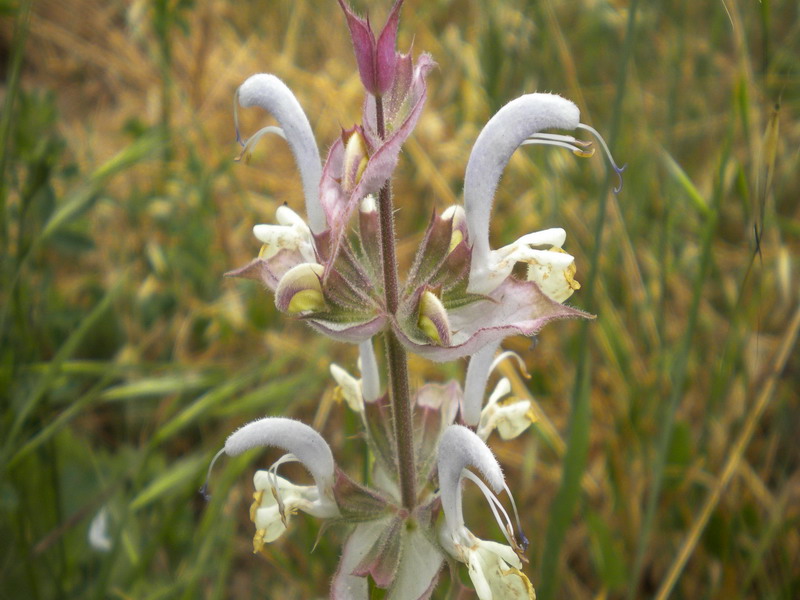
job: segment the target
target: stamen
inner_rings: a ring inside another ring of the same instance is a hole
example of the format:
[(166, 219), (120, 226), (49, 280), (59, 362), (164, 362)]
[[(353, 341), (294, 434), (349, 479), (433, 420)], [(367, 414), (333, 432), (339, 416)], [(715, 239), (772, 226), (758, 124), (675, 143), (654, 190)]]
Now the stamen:
[(206, 502), (210, 501), (209, 484), (212, 469), (215, 463), (220, 456), (225, 452), (224, 448), (217, 452), (214, 456), (209, 466), (207, 471), (207, 475), (204, 483), (199, 490), (199, 492), (204, 498)]
[(283, 501), (281, 496), (278, 491), (278, 482), (277, 469), (280, 465), (291, 462), (300, 462), (295, 455), (288, 453), (279, 458), (269, 469), (268, 472), (270, 476), (271, 484), (271, 492), (276, 501), (281, 519), (282, 524), (288, 529), (288, 524)]
[(540, 132), (537, 132), (530, 136), (526, 141), (526, 142), (537, 139), (560, 141), (569, 143), (584, 148), (588, 148), (592, 145), (592, 141), (579, 140), (573, 136)]
[(239, 90), (237, 89), (234, 95), (233, 100), (234, 105), (233, 108), (233, 113), (235, 132), (236, 140), (240, 145), (245, 146), (240, 135), (239, 126), (238, 114), (239, 96)]
[[(234, 159), (237, 163), (244, 158), (245, 163), (249, 162), (249, 156), (255, 146), (264, 135), (270, 133), (278, 135), (284, 139), (286, 139), (284, 131), (282, 128), (275, 126), (266, 126), (257, 132), (242, 144), (243, 148), (239, 156)], [(241, 144), (241, 139), (237, 130), (237, 139)]]
[(586, 142), (567, 136), (558, 136), (554, 134), (535, 134), (521, 143), (521, 145), (547, 145), (566, 148), (576, 155), (582, 158), (587, 158), (594, 155), (594, 150), (591, 146), (591, 142)]
[[(477, 485), (484, 495), (492, 511), (497, 523), (503, 531), (504, 535), (512, 548), (517, 547), (516, 541), (509, 535), (509, 531), (513, 532), (513, 526), (507, 512), (499, 500), (483, 481), (467, 469), (463, 469), (462, 476), (472, 481)], [(497, 508), (502, 512), (504, 519), (500, 519)], [(504, 489), (508, 489), (504, 483)]]
[(287, 453), (277, 460), (269, 469), (270, 472), (276, 475), (278, 467), (284, 464), (292, 462), (301, 462), (295, 455), (291, 453)]
[(625, 169), (627, 165), (623, 165), (622, 167), (618, 167), (603, 137), (592, 127), (585, 124), (579, 123), (576, 128), (585, 130), (591, 133), (600, 143), (608, 160), (618, 177), (619, 181), (619, 185), (613, 189), (614, 193), (618, 194), (621, 190), (623, 186), (623, 180), (622, 173)]
[(532, 375), (528, 372), (524, 362), (520, 355), (512, 351), (504, 351), (496, 357), (490, 366), (489, 371), (490, 376), (495, 371), (504, 360), (511, 359), (515, 359), (518, 367), (521, 373), (525, 379), (530, 379)]
[(529, 541), (524, 533), (521, 525), (517, 508), (512, 494), (508, 487), (504, 481), (504, 488), (510, 500), (514, 512), (515, 518), (517, 525), (517, 529), (519, 533), (520, 541), (520, 545), (523, 551), (525, 551), (529, 545)]

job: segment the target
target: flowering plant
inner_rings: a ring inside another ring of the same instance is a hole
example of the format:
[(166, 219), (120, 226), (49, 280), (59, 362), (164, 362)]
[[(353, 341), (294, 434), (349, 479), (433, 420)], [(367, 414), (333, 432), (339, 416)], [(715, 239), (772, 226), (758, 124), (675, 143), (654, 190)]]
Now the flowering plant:
[[(265, 133), (277, 133), (287, 141), (296, 159), (304, 189), (306, 219), (284, 205), (276, 211), (277, 224), (256, 225), (253, 232), (263, 245), (257, 259), (227, 275), (258, 280), (274, 293), (277, 309), (304, 321), (325, 336), (359, 345), (360, 378), (333, 364), (330, 369), (342, 397), (361, 420), (373, 462), (369, 486), (352, 480), (335, 462), (330, 448), (317, 431), (299, 421), (275, 416), (252, 421), (230, 435), (220, 453), (235, 456), (255, 447), (273, 446), (287, 452), (267, 470), (255, 473), (251, 518), (255, 525), (254, 552), (283, 536), (298, 511), (343, 525), (349, 533), (330, 589), (332, 599), (368, 599), (370, 584), (387, 590), (386, 598), (409, 600), (429, 598), (446, 563), (452, 574), (463, 562), (480, 599), (535, 598), (533, 586), (523, 571), (527, 544), (512, 497), (500, 467), (486, 441), (495, 429), (504, 440), (521, 435), (533, 420), (529, 400), (506, 399), (511, 385), (502, 378), (484, 403), (490, 374), (510, 353), (497, 354), (502, 340), (510, 335), (534, 335), (550, 320), (592, 317), (563, 303), (579, 288), (574, 258), (562, 249), (567, 234), (561, 228), (530, 233), (495, 251), (489, 245), (489, 224), (494, 193), (507, 162), (522, 144), (546, 144), (568, 148), (579, 156), (591, 156), (590, 143), (563, 134), (543, 133), (547, 129), (595, 131), (579, 121), (579, 110), (572, 102), (554, 94), (527, 94), (505, 105), (483, 128), (469, 157), (464, 184), (464, 203), (432, 216), (408, 275), (401, 281), (397, 266), (391, 180), (402, 146), (419, 120), (427, 95), (426, 78), (435, 63), (429, 55), (399, 54), (395, 48), (402, 0), (396, 1), (377, 39), (368, 20), (357, 17), (343, 0), (338, 0), (349, 28), (361, 80), (366, 91), (361, 123), (341, 132), (323, 164), (308, 120), (291, 91), (275, 75), (259, 74), (248, 78), (237, 91), (237, 103), (243, 108), (258, 106), (275, 116), (280, 127), (265, 127), (242, 144), (246, 155)], [(471, 356), (464, 383), (428, 384), (411, 391), (408, 376), (408, 351), (438, 362)], [(485, 496), (506, 543), (480, 540), (466, 527), (461, 500), (464, 481), (473, 482)], [(277, 474), (280, 465), (299, 461), (313, 477), (313, 485), (297, 485)], [(382, 338), (386, 354), (385, 392), (374, 350), (374, 338)], [(513, 274), (518, 263), (528, 266), (523, 278)], [(505, 491), (512, 516), (498, 497)]]

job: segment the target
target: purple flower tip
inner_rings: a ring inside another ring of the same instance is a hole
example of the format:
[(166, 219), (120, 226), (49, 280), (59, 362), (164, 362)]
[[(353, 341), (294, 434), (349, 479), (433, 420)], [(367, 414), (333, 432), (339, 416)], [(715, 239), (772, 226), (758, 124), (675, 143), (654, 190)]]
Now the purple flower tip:
[(395, 49), (399, 19), (399, 13), (404, 0), (396, 0), (386, 23), (377, 40), (372, 30), (368, 19), (364, 19), (355, 15), (344, 0), (337, 0), (345, 14), (350, 31), (362, 83), (368, 92), (376, 96), (381, 96), (390, 89), (394, 81), (399, 56)]

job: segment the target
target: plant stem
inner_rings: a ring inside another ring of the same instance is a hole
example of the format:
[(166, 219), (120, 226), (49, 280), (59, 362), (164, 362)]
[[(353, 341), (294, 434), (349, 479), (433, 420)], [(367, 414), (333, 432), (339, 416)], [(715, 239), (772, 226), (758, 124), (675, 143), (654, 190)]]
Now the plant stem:
[[(389, 330), (385, 335), (389, 386), (397, 451), (401, 495), (403, 506), (410, 511), (414, 509), (416, 504), (416, 476), (413, 433), (408, 374), (408, 365), (406, 352), (393, 332)], [(396, 315), (399, 302), (399, 292), (393, 210), (389, 180), (379, 191), (379, 209), (385, 301), (387, 311), (392, 317)], [(385, 138), (385, 128), (382, 99), (376, 96), (376, 117), (378, 133), (381, 139)]]

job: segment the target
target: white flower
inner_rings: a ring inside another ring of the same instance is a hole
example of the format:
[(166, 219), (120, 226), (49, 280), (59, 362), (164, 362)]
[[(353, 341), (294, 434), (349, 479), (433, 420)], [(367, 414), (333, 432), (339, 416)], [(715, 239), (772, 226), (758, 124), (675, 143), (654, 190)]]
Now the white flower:
[(511, 392), (511, 386), (508, 378), (501, 378), (488, 400), (486, 405), (481, 412), (480, 421), (476, 433), (484, 442), (495, 428), (503, 440), (513, 439), (521, 434), (536, 420), (531, 410), (531, 402), (526, 399), (518, 399), (514, 398), (501, 402), (501, 400)]
[(574, 258), (561, 249), (566, 237), (564, 229), (556, 228), (528, 234), (511, 244), (493, 251), (489, 244), (489, 225), (494, 194), (502, 174), (512, 155), (521, 145), (540, 144), (559, 146), (572, 150), (577, 156), (591, 156), (590, 144), (570, 136), (540, 133), (544, 129), (556, 128), (569, 130), (584, 129), (595, 135), (608, 155), (613, 168), (619, 175), (622, 170), (615, 165), (604, 142), (593, 128), (580, 123), (580, 111), (574, 103), (557, 95), (536, 93), (522, 96), (508, 103), (493, 116), (482, 130), (472, 150), (466, 170), (464, 185), (464, 202), (469, 240), (473, 247), (469, 286), (469, 292), (488, 294), (497, 288), (511, 273), (516, 263), (523, 262), (529, 264), (528, 279), (536, 282), (547, 296), (558, 302), (564, 302), (579, 286), (574, 279)]
[(256, 527), (256, 535), (254, 539), (254, 552), (259, 551), (263, 544), (274, 541), (287, 530), (291, 517), (299, 511), (323, 518), (331, 515), (324, 504), (320, 502), (319, 491), (316, 486), (298, 486), (277, 475), (271, 470), (258, 470), (254, 476), (254, 501), (251, 507), (250, 516)]
[(362, 375), (362, 379), (357, 379), (335, 363), (330, 364), (330, 371), (341, 391), (343, 398), (353, 412), (362, 413), (364, 409), (364, 402), (373, 402), (380, 397), (380, 383), (378, 369), (371, 338), (359, 344), (359, 358), (358, 365)]
[(341, 398), (343, 398), (351, 410), (360, 414), (364, 409), (364, 401), (361, 386), (361, 380), (357, 379), (333, 362), (330, 366), (330, 372), (338, 386), (337, 394), (341, 390)]
[(459, 560), (467, 564), (470, 577), (480, 600), (498, 600), (535, 599), (535, 591), (530, 581), (522, 571), (522, 563), (512, 548), (506, 545), (491, 541), (481, 540), (467, 530), (464, 543), (456, 546), (453, 551), (460, 554)]
[[(455, 558), (468, 566), (470, 577), (480, 600), (535, 599), (535, 592), (530, 582), (522, 572), (521, 547), (516, 540), (514, 528), (505, 510), (495, 494), (507, 489), (500, 467), (491, 451), (477, 435), (467, 428), (457, 425), (451, 425), (445, 431), (439, 443), (438, 456), (439, 485), (445, 522), (439, 536), (443, 548)], [(495, 518), (504, 533), (509, 545), (479, 539), (466, 528), (463, 517), (461, 484), (464, 478), (470, 479), (479, 487), (486, 497)], [(476, 467), (491, 486), (492, 491), (480, 479), (466, 468), (470, 466)], [(523, 545), (527, 543), (520, 530)]]
[[(507, 384), (498, 384), (488, 401), (486, 408), (482, 410), (483, 401), (486, 391), (489, 377), (502, 361), (508, 358), (514, 358), (517, 362), (525, 377), (529, 377), (525, 370), (524, 362), (516, 353), (508, 351), (502, 353), (495, 358), (495, 354), (500, 345), (500, 341), (486, 345), (471, 357), (466, 374), (462, 412), (464, 421), (468, 426), (479, 426), (479, 436), (488, 423), (488, 418), (496, 418), (498, 426), (501, 421), (511, 418), (514, 413), (521, 411), (521, 407), (517, 407), (512, 411), (504, 411), (505, 417), (492, 416), (507, 405), (497, 406), (496, 402), (509, 393), (510, 389), (503, 393), (499, 393)], [(511, 439), (520, 433), (508, 437), (501, 432), (504, 439)], [(531, 416), (524, 428), (534, 420)], [(480, 436), (485, 440), (490, 432)], [(522, 413), (526, 413), (531, 406), (527, 400), (528, 404), (527, 409)], [(517, 423), (513, 428), (521, 427), (521, 423)], [(509, 429), (504, 427), (504, 431), (510, 433)], [(489, 405), (495, 405), (491, 410)]]
[(109, 552), (112, 548), (112, 540), (109, 534), (108, 521), (108, 509), (104, 506), (98, 512), (92, 520), (89, 527), (88, 538), (90, 546), (96, 550), (103, 552)]
[[(257, 526), (254, 541), (254, 552), (259, 551), (264, 543), (274, 541), (286, 530), (291, 516), (299, 510), (316, 517), (325, 518), (337, 517), (340, 513), (333, 496), (334, 470), (335, 466), (330, 448), (320, 434), (304, 423), (288, 418), (268, 417), (251, 422), (237, 430), (227, 438), (224, 448), (218, 453), (214, 460), (224, 453), (230, 456), (236, 456), (250, 449), (267, 446), (280, 448), (288, 452), (271, 466), (268, 471), (258, 471), (254, 477), (255, 488), (254, 503), (251, 508), (251, 518)], [(313, 477), (315, 485), (307, 486), (297, 486), (276, 474), (278, 467), (282, 464), (295, 461), (301, 463)], [(208, 472), (214, 465), (213, 460)]]
[(264, 244), (259, 255), (264, 260), (274, 257), (281, 249), (298, 251), (306, 263), (315, 263), (316, 259), (312, 234), (310, 229), (304, 220), (287, 206), (283, 205), (276, 210), (277, 225), (271, 224), (260, 224), (253, 227), (253, 234)]

